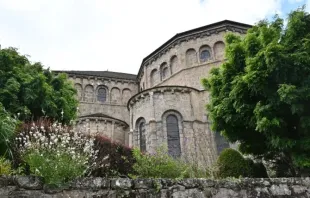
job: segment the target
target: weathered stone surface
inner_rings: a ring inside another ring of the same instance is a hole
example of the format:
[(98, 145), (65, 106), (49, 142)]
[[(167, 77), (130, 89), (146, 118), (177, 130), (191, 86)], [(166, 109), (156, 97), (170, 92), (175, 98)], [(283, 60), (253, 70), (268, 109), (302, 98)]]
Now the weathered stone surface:
[(19, 186), (21, 188), (32, 190), (38, 189), (42, 189), (43, 185), (43, 181), (42, 178), (33, 176), (18, 176), (20, 177), (15, 177), (14, 180), (17, 186)]
[(193, 179), (176, 180), (168, 179), (139, 179), (133, 180), (122, 178), (117, 179), (93, 178), (83, 178), (60, 187), (53, 188), (52, 186), (42, 185), (41, 178), (30, 176), (16, 176), (13, 184), (10, 177), (3, 176), (0, 181), (6, 185), (0, 186), (0, 198), (30, 198), (34, 197), (47, 198), (65, 198), (69, 197), (80, 198), (116, 198), (120, 197), (129, 198), (185, 198), (189, 197), (194, 198), (285, 198), (306, 198), (310, 197), (310, 188), (307, 184), (308, 178), (252, 179), (250, 178), (227, 180)]
[(71, 186), (78, 189), (90, 189), (94, 190), (105, 189), (110, 187), (110, 181), (106, 179), (98, 177), (94, 177), (96, 178), (85, 178), (72, 182)]
[(112, 179), (111, 182), (111, 188), (114, 189), (125, 189), (123, 190), (131, 189), (133, 185), (133, 181), (130, 179), (123, 178), (120, 178), (116, 179)]
[(160, 186), (157, 187), (161, 187), (161, 186), (160, 180), (159, 182), (154, 181), (156, 182), (153, 185), (153, 180), (149, 179), (137, 179), (133, 181), (134, 183), (134, 188), (137, 189), (148, 189), (156, 187), (156, 185), (160, 185)]
[[(203, 90), (201, 79), (207, 77), (211, 69), (220, 66), (224, 60), (224, 38), (227, 30), (221, 24), (216, 32), (203, 33), (199, 29), (196, 36), (188, 35), (174, 43), (168, 44), (162, 52), (153, 54), (141, 67), (138, 78), (123, 78), (125, 74), (110, 72), (110, 76), (101, 72), (66, 71), (77, 90), (77, 98), (79, 102), (79, 117), (75, 127), (79, 130), (84, 131), (88, 134), (101, 134), (115, 141), (131, 146), (140, 146), (141, 140), (138, 128), (139, 123), (143, 117), (145, 123), (145, 139), (146, 151), (151, 153), (159, 146), (167, 143), (168, 136), (165, 121), (166, 114), (178, 112), (179, 136), (179, 142), (176, 150), (188, 161), (196, 163), (202, 167), (211, 166), (221, 150), (230, 146), (220, 135), (214, 135), (211, 131), (204, 107), (208, 101), (209, 93)], [(201, 59), (202, 52), (207, 50), (210, 56), (206, 59)], [(176, 145), (169, 145), (176, 149)], [(241, 29), (247, 29), (248, 25)], [(202, 31), (209, 31), (208, 28)], [(164, 87), (168, 89), (159, 89)]]

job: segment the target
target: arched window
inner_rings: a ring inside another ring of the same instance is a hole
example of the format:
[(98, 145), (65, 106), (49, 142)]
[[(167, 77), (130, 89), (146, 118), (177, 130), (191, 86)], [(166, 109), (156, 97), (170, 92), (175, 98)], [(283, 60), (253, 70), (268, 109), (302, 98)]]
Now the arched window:
[(106, 89), (102, 87), (98, 89), (97, 94), (97, 101), (101, 102), (103, 102), (101, 103), (106, 102), (107, 96)]
[(203, 50), (200, 54), (200, 60), (201, 62), (205, 62), (210, 59), (211, 56), (209, 50)]
[(166, 119), (167, 128), (168, 144), (168, 152), (170, 156), (175, 157), (180, 157), (181, 155), (180, 139), (178, 122), (178, 118), (174, 115), (168, 115)]
[(199, 58), (201, 63), (205, 62), (211, 59), (211, 48), (209, 46), (205, 45), (201, 47), (200, 50), (200, 56)]
[(136, 124), (136, 128), (138, 133), (139, 139), (140, 150), (143, 152), (147, 151), (146, 150), (146, 134), (145, 123), (146, 123), (144, 118), (141, 118), (137, 120)]

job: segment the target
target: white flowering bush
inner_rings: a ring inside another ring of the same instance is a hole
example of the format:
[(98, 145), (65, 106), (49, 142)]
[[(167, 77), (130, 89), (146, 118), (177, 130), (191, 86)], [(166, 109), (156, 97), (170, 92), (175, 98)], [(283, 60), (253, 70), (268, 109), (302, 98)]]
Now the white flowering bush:
[(31, 173), (40, 176), (42, 176), (47, 184), (53, 184), (60, 185), (73, 179), (88, 173), (94, 165), (98, 151), (94, 149), (94, 137), (86, 135), (80, 131), (73, 131), (70, 127), (57, 123), (52, 123), (47, 120), (40, 120), (35, 123), (23, 125), (16, 136), (16, 144), (19, 149), (19, 153), (22, 160), (29, 165)]

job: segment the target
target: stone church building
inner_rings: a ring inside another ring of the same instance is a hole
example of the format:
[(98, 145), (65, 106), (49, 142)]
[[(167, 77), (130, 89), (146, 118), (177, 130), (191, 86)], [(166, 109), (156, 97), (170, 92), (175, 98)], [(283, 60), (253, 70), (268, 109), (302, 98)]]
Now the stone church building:
[(223, 148), (231, 146), (219, 134), (210, 131), (210, 123), (206, 114), (205, 104), (208, 103), (209, 93), (202, 88), (201, 79), (207, 77), (211, 67), (217, 67), (225, 60), (224, 51), (224, 35), (228, 32), (233, 32), (240, 35), (245, 34), (250, 25), (232, 21), (225, 20), (177, 34), (156, 49), (143, 59), (139, 70), (136, 75), (106, 71), (61, 71), (68, 74), (78, 92), (77, 96), (80, 102), (76, 127), (85, 129), (90, 134), (98, 133), (106, 136), (115, 141), (131, 146), (139, 147), (142, 151), (153, 152), (159, 145), (167, 145), (169, 154), (193, 162), (197, 162), (201, 165), (211, 165)]

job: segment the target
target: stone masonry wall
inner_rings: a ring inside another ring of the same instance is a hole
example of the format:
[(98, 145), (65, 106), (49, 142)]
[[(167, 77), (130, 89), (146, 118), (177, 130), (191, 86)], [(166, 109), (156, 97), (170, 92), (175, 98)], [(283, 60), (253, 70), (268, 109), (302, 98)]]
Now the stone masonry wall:
[(229, 198), (231, 197), (238, 198), (303, 198), (310, 197), (310, 178), (284, 178), (262, 179), (251, 179), (247, 178), (243, 179), (227, 180), (193, 179), (176, 180), (166, 179), (140, 179), (132, 180), (123, 178), (117, 179), (93, 178), (85, 178), (78, 180), (59, 188), (54, 188), (43, 185), (41, 178), (28, 176), (0, 176), (0, 198), (34, 198), (38, 197), (45, 198), (116, 198), (120, 197), (129, 198), (215, 198)]
[(207, 119), (205, 109), (204, 107), (208, 98), (208, 92), (202, 92), (191, 88), (176, 86), (172, 86), (168, 87), (156, 87), (145, 91), (137, 95), (129, 102), (129, 106), (132, 116), (130, 125), (133, 130), (133, 135), (132, 139), (133, 146), (140, 147), (140, 134), (138, 126), (141, 119), (145, 120), (146, 151), (152, 153), (160, 146), (166, 146), (168, 143), (168, 136), (166, 118), (169, 115), (175, 115), (178, 120), (178, 129), (181, 155), (186, 161), (198, 164), (199, 166), (203, 167), (212, 165), (217, 156), (216, 148), (216, 144), (213, 133), (211, 133), (210, 124)]

